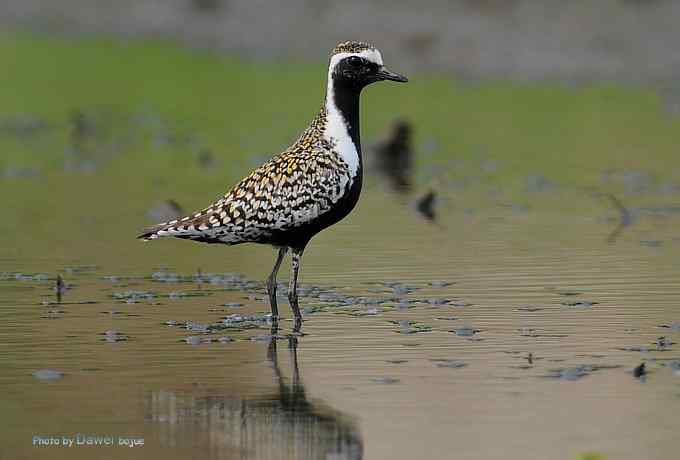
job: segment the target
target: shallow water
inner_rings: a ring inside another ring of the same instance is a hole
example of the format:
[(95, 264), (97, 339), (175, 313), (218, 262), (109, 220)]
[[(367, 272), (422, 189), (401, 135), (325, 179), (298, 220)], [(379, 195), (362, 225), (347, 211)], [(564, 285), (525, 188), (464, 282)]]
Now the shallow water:
[[(2, 436), (2, 458), (333, 458), (572, 459), (590, 453), (617, 459), (672, 458), (678, 455), (677, 434), (680, 429), (680, 351), (680, 308), (678, 217), (667, 211), (662, 219), (642, 215), (610, 243), (617, 212), (575, 190), (542, 191), (529, 206), (510, 205), (470, 192), (440, 203), (438, 224), (427, 223), (410, 207), (375, 187), (368, 189), (352, 218), (314, 238), (303, 260), (301, 305), (306, 314), (301, 334), (294, 334), (285, 296), (287, 269), (280, 274), (283, 320), (276, 331), (264, 316), (268, 310), (262, 283), (274, 261), (274, 252), (262, 246), (225, 248), (172, 240), (144, 244), (117, 232), (107, 243), (84, 240), (67, 251), (12, 253), (0, 259), (1, 402), (6, 421)], [(75, 438), (77, 434), (143, 440), (143, 446), (33, 446), (33, 436)], [(674, 195), (629, 198), (640, 205), (673, 203)], [(103, 210), (95, 226), (115, 229), (118, 216)], [(62, 303), (56, 303), (56, 274), (63, 276)], [(631, 370), (644, 361), (647, 374), (637, 378)], [(54, 234), (56, 242), (70, 239), (67, 229)]]

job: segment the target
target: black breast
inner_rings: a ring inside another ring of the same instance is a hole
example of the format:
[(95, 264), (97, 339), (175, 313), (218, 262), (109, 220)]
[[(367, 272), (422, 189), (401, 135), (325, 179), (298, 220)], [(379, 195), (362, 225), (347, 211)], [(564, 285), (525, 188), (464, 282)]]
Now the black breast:
[(276, 246), (286, 246), (296, 249), (304, 249), (311, 238), (324, 229), (338, 222), (348, 215), (354, 208), (358, 201), (361, 192), (362, 184), (362, 169), (360, 165), (356, 176), (344, 195), (335, 203), (332, 209), (321, 215), (315, 219), (301, 226), (280, 231), (275, 231), (264, 243), (272, 244)]

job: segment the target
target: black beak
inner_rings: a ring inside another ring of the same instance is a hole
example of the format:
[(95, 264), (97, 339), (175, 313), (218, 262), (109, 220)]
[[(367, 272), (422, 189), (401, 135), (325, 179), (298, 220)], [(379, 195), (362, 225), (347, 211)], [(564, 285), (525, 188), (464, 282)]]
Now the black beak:
[(407, 82), (408, 78), (404, 76), (389, 70), (383, 66), (378, 71), (377, 75), (380, 80), (389, 80), (399, 82)]

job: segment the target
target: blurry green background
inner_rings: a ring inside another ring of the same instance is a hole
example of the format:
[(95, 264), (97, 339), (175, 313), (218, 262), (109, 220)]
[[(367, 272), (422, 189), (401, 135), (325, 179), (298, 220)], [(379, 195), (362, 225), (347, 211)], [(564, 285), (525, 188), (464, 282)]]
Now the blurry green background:
[[(145, 418), (144, 405), (152, 391), (202, 396), (206, 393), (247, 395), (274, 387), (263, 344), (242, 334), (233, 345), (187, 345), (188, 330), (163, 326), (168, 319), (214, 322), (224, 313), (214, 308), (227, 300), (243, 303), (247, 314), (268, 312), (263, 290), (226, 292), (205, 285), (209, 295), (126, 304), (110, 296), (123, 289), (176, 290), (149, 276), (161, 266), (178, 273), (243, 272), (249, 279), (263, 280), (275, 259), (270, 248), (246, 245), (229, 248), (170, 239), (147, 244), (134, 239), (142, 227), (154, 223), (170, 199), (187, 212), (205, 207), (256, 166), (294, 141), (323, 103), (328, 53), (339, 40), (366, 39), (381, 49), (387, 66), (410, 77), (408, 85), (382, 84), (367, 88), (362, 99), (362, 137), (366, 159), (395, 119), (406, 119), (414, 129), (415, 187), (409, 196), (396, 198), (370, 170), (361, 201), (351, 216), (316, 237), (305, 254), (301, 284), (373, 297), (375, 284), (420, 286), (420, 305), (410, 310), (387, 309), (364, 317), (323, 312), (306, 320), (301, 359), (310, 396), (359, 418), (368, 458), (416, 458), (424, 452), (462, 452), (461, 458), (532, 458), (576, 458), (578, 452), (615, 452), (611, 458), (669, 458), (676, 450), (678, 384), (654, 353), (641, 355), (621, 347), (652, 344), (677, 317), (678, 240), (677, 225), (680, 198), (680, 2), (665, 0), (470, 0), (417, 2), (376, 0), (256, 2), (244, 0), (9, 0), (0, 2), (0, 305), (0, 340), (3, 374), (5, 435), (12, 458), (37, 458), (29, 438), (41, 429), (115, 431), (124, 426), (134, 435), (149, 433), (145, 458), (180, 458), (208, 452), (201, 428), (168, 449), (153, 436), (160, 429)], [(621, 367), (577, 383), (543, 378), (552, 366), (591, 363), (597, 355)], [(483, 340), (473, 342), (452, 333), (442, 314), (421, 296), (446, 295), (463, 303), (453, 311), (462, 324), (481, 329)], [(73, 286), (59, 320), (42, 314), (51, 307), (57, 273)], [(417, 216), (412, 203), (429, 190), (436, 192), (438, 220), (434, 225)], [(396, 335), (405, 318), (439, 328), (431, 334)], [(625, 372), (648, 357), (653, 389)], [(39, 382), (31, 373), (47, 366), (66, 372), (62, 382)], [(133, 337), (113, 349), (100, 336), (114, 327)], [(431, 362), (440, 357), (469, 360), (466, 370), (440, 369)], [(570, 308), (561, 295), (584, 295), (596, 308)], [(536, 368), (511, 366), (531, 352), (537, 355)], [(403, 383), (384, 387), (373, 379), (394, 375)], [(406, 356), (412, 362), (398, 370), (388, 361)], [(303, 298), (304, 307), (317, 307), (319, 299)], [(74, 455), (91, 459), (91, 451), (79, 450)], [(101, 314), (120, 309), (131, 316)], [(623, 214), (608, 195), (627, 207)], [(286, 282), (287, 263), (279, 279)]]
[(449, 213), (482, 206), (538, 206), (546, 197), (532, 192), (559, 187), (582, 191), (580, 200), (554, 198), (544, 208), (601, 213), (611, 206), (592, 197), (599, 193), (628, 194), (627, 203), (635, 204), (641, 188), (675, 192), (680, 175), (676, 160), (680, 126), (677, 115), (679, 51), (670, 45), (679, 33), (671, 18), (680, 18), (680, 9), (674, 2), (642, 1), (573, 2), (487, 1), (428, 2), (425, 8), (406, 2), (328, 2), (257, 3), (229, 0), (122, 1), (118, 2), (63, 0), (58, 2), (31, 0), (0, 4), (0, 159), (1, 233), (10, 236), (0, 248), (8, 257), (20, 257), (29, 246), (34, 253), (65, 257), (75, 252), (103, 254), (107, 257), (134, 257), (140, 246), (129, 243), (139, 228), (154, 222), (153, 208), (166, 200), (176, 200), (186, 212), (202, 207), (225, 191), (251, 169), (292, 142), (320, 107), (324, 93), (327, 52), (340, 39), (366, 39), (381, 48), (388, 65), (411, 76), (409, 85), (377, 85), (366, 90), (362, 106), (364, 151), (370, 156), (370, 146), (396, 117), (411, 122), (415, 135), (417, 194), (434, 187)]

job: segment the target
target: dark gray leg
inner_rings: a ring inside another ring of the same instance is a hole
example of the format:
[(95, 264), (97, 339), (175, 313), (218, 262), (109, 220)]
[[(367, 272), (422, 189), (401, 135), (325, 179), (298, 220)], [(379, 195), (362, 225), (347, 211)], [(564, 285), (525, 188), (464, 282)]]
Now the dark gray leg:
[(298, 274), (300, 266), (300, 260), (304, 249), (292, 249), (292, 268), (290, 276), (288, 298), (295, 317), (295, 322), (297, 326), (301, 322), (302, 318), (300, 311), (298, 302), (297, 287)]
[(275, 264), (271, 273), (267, 281), (267, 291), (269, 296), (272, 315), (272, 318), (274, 321), (278, 319), (278, 311), (276, 294), (277, 286), (277, 274), (283, 260), (288, 250), (288, 247), (280, 247), (277, 258)]

